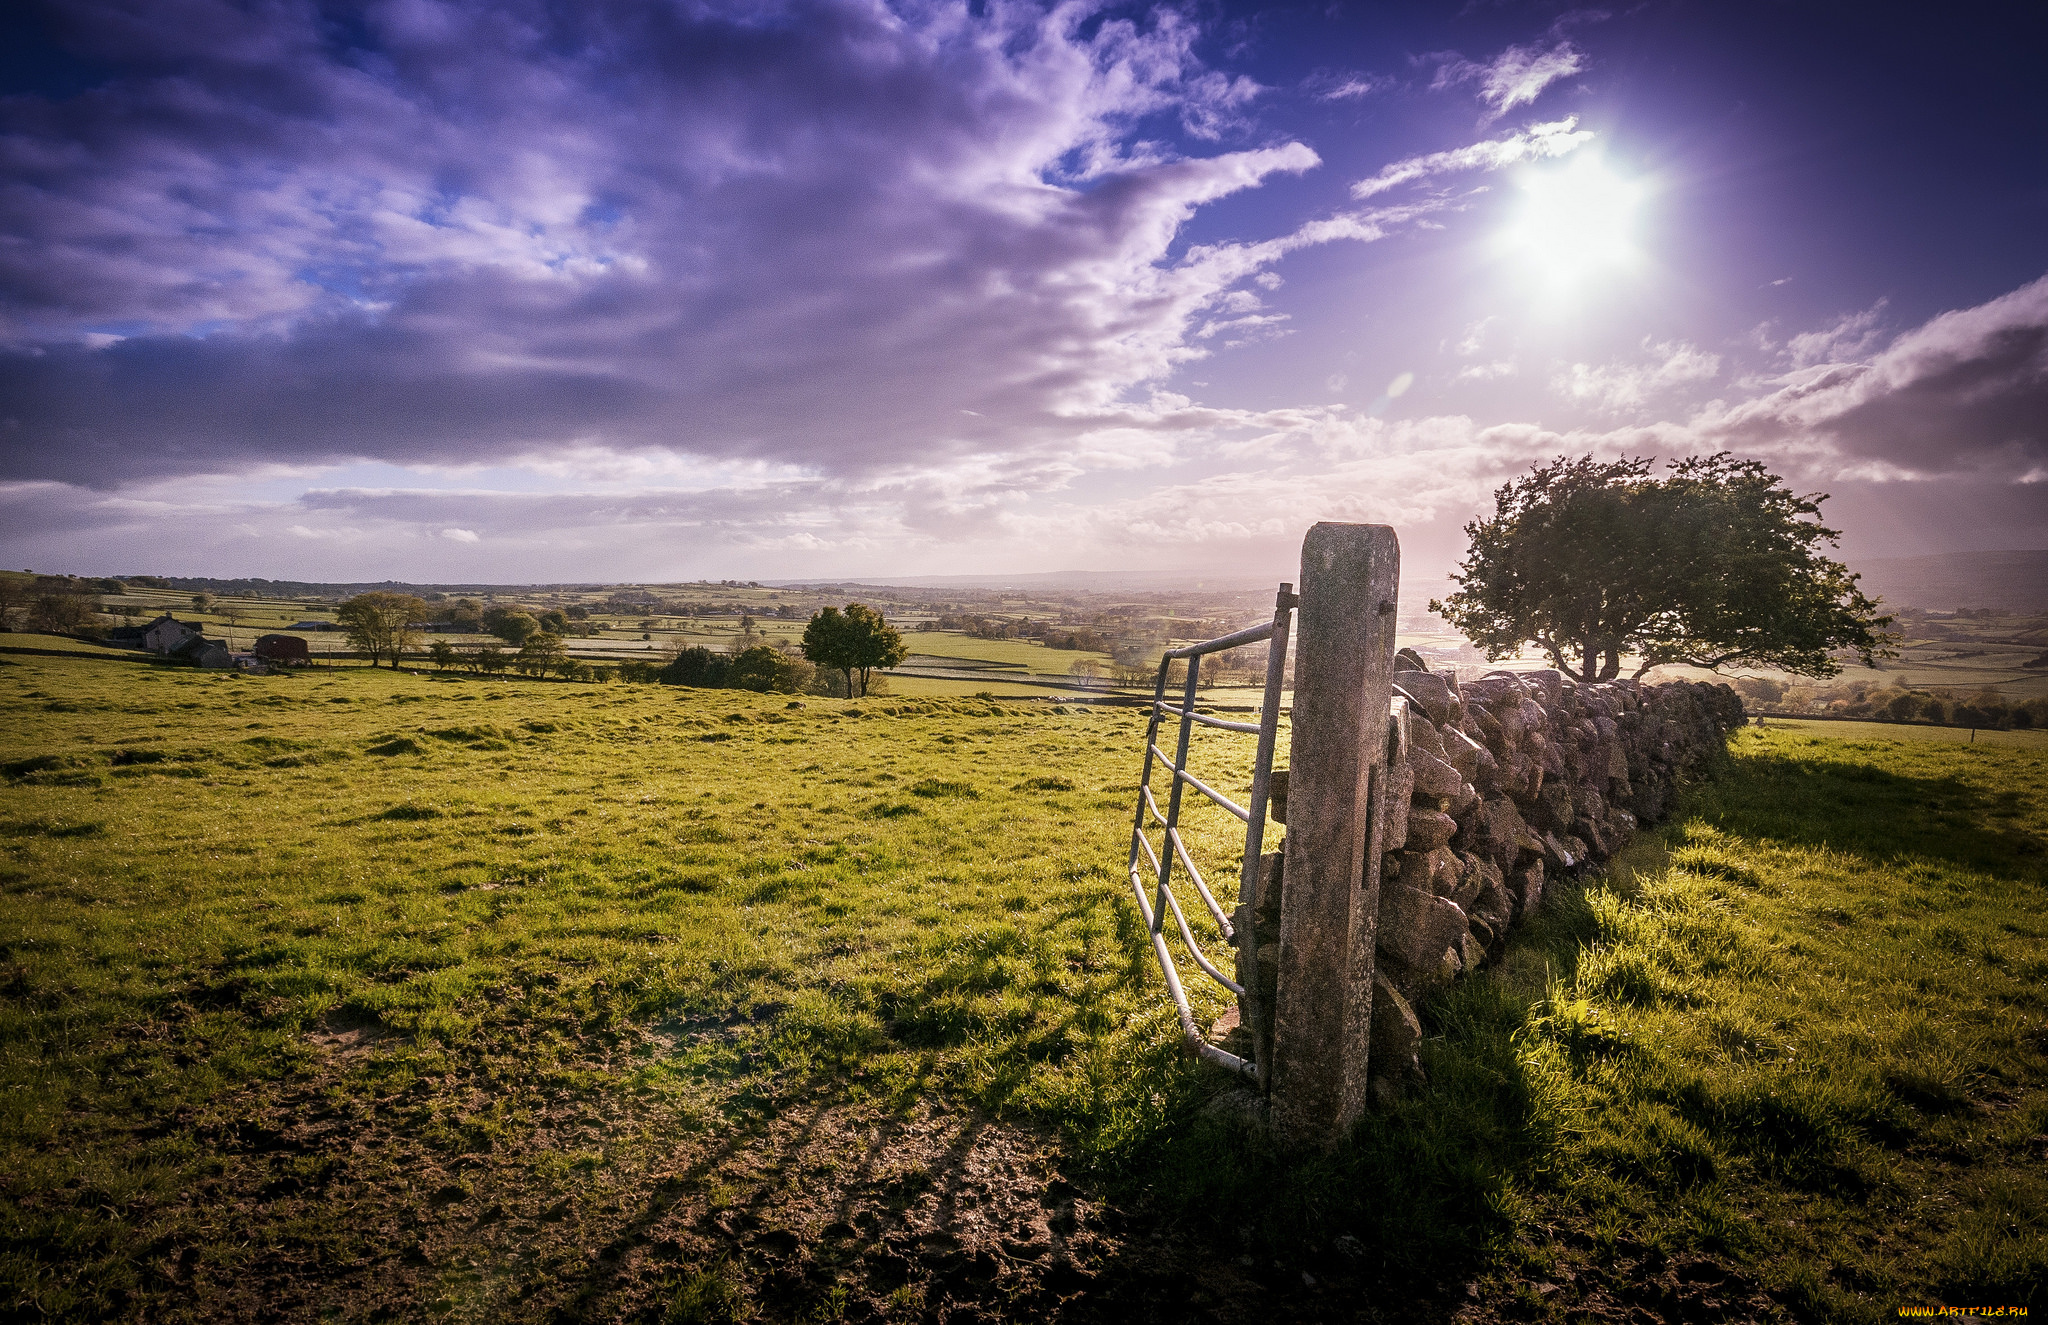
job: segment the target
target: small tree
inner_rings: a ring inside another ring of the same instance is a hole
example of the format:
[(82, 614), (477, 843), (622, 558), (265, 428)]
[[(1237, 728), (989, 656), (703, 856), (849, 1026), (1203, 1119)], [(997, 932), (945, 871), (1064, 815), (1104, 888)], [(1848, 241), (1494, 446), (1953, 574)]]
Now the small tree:
[(516, 647), (524, 645), (528, 639), (542, 631), (541, 623), (530, 613), (522, 609), (514, 608), (494, 607), (484, 614), (483, 623), (488, 631)]
[(464, 665), (476, 675), (495, 675), (505, 670), (506, 656), (503, 650), (495, 644), (480, 644), (465, 651), (462, 656)]
[(548, 633), (539, 633), (529, 637), (516, 655), (513, 666), (524, 675), (533, 676), (545, 675), (556, 668), (565, 658), (561, 637)]
[(1459, 591), (1429, 604), (1494, 659), (1512, 656), (1532, 642), (1560, 669), (1588, 682), (1616, 677), (1624, 651), (1641, 656), (1636, 676), (1661, 663), (1773, 668), (1818, 678), (1839, 674), (1838, 651), (1852, 650), (1867, 664), (1892, 653), (1881, 629), (1891, 622), (1855, 586), (1856, 576), (1818, 551), (1839, 536), (1813, 519), (1826, 495), (1795, 496), (1761, 465), (1721, 454), (1672, 462), (1668, 478), (1651, 478), (1647, 459), (1610, 462), (1561, 458), (1497, 489), (1494, 518), (1466, 525), (1471, 547), (1455, 576)]
[(793, 657), (769, 645), (756, 645), (734, 656), (726, 678), (726, 684), (731, 687), (761, 692), (802, 693), (808, 688), (814, 674), (813, 666), (804, 659)]
[(395, 670), (401, 653), (418, 645), (424, 635), (418, 624), (426, 612), (426, 604), (416, 596), (377, 591), (371, 591), (347, 600), (337, 609), (336, 618), (353, 645), (370, 656), (373, 668), (382, 659), (387, 659)]
[(690, 646), (678, 650), (674, 658), (659, 670), (655, 678), (665, 684), (707, 688), (719, 688), (726, 685), (733, 659), (727, 655), (699, 646)]
[(902, 636), (877, 612), (861, 603), (849, 603), (843, 613), (828, 605), (812, 617), (802, 638), (802, 653), (811, 663), (840, 671), (846, 678), (849, 695), (866, 695), (872, 669), (895, 667), (910, 655)]
[(444, 640), (434, 640), (429, 648), (429, 657), (438, 669), (445, 671), (458, 665), (462, 659), (453, 646)]
[(91, 624), (93, 614), (89, 602), (79, 595), (66, 593), (39, 594), (31, 604), (30, 623), (35, 630), (55, 634), (74, 634), (83, 631)]
[(0, 577), (0, 632), (14, 630), (18, 614), (22, 611), (24, 600), (21, 581), (12, 576)]

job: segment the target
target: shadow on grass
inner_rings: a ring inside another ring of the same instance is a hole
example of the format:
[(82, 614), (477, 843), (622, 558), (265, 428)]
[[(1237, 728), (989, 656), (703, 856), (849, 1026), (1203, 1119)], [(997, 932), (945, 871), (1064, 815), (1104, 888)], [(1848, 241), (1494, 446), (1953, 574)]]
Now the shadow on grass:
[(1739, 757), (1730, 773), (1698, 788), (1692, 813), (1749, 837), (1804, 847), (1821, 847), (1883, 861), (1909, 856), (1940, 860), (2002, 877), (2040, 878), (2048, 861), (2048, 845), (2020, 825), (2031, 809), (2023, 792), (2014, 787), (1991, 792), (1951, 776), (1908, 776), (1882, 769), (1845, 751), (1831, 756), (1809, 755), (1799, 758), (1756, 752)]
[[(1136, 1248), (1126, 1265), (1105, 1274), (1101, 1318), (1162, 1318), (1159, 1302), (1193, 1300), (1215, 1319), (1350, 1317), (1371, 1302), (1370, 1319), (1445, 1321), (1467, 1304), (1464, 1286), (1501, 1261), (1516, 1233), (1526, 1190), (1551, 1168), (1561, 1145), (1556, 1121), (1570, 1113), (1544, 1097), (1558, 1085), (1530, 1070), (1519, 1039), (1544, 993), (1498, 967), (1423, 1008), (1425, 1084), (1392, 1103), (1371, 1109), (1347, 1143), (1326, 1154), (1284, 1150), (1217, 1101), (1131, 1157), (1109, 1179), (1118, 1199), (1193, 1236), (1171, 1260), (1183, 1282), (1168, 1293), (1156, 1248)], [(1510, 946), (1529, 965), (1568, 980), (1594, 919), (1577, 888), (1560, 888), (1544, 915)]]

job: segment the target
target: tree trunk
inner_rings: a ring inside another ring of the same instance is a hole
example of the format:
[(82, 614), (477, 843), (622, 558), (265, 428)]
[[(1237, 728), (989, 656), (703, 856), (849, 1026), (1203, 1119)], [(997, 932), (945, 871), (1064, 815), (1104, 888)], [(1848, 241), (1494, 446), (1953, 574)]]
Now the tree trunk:
[(1611, 681), (1618, 676), (1621, 664), (1620, 659), (1620, 652), (1618, 647), (1610, 646), (1605, 650), (1604, 661), (1599, 674), (1599, 681)]
[(1599, 653), (1597, 644), (1589, 635), (1582, 645), (1582, 663), (1578, 680), (1589, 683), (1594, 681), (1597, 673)]

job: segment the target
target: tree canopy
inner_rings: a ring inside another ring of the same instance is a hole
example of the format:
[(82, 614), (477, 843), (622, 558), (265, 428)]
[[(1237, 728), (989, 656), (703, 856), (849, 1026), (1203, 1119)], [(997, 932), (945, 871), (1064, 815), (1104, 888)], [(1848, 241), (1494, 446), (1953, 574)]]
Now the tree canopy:
[(1626, 652), (1641, 658), (1635, 676), (1660, 663), (1774, 668), (1815, 678), (1836, 675), (1844, 651), (1869, 664), (1891, 653), (1884, 629), (1892, 620), (1856, 588), (1856, 576), (1820, 551), (1840, 536), (1817, 521), (1825, 494), (1795, 495), (1761, 464), (1722, 453), (1670, 462), (1665, 477), (1652, 476), (1650, 460), (1559, 459), (1497, 489), (1493, 517), (1466, 525), (1471, 547), (1453, 578), (1460, 590), (1429, 605), (1497, 660), (1534, 643), (1558, 668), (1587, 682), (1614, 678)]
[(513, 661), (513, 667), (524, 675), (541, 676), (555, 670), (567, 656), (560, 636), (544, 631), (526, 637)]
[(806, 628), (801, 645), (804, 656), (814, 664), (843, 672), (846, 678), (849, 696), (866, 695), (872, 669), (894, 667), (909, 656), (909, 649), (898, 632), (876, 610), (857, 602), (848, 604), (844, 612), (828, 606), (815, 613)]
[(496, 606), (483, 614), (483, 623), (486, 630), (516, 647), (525, 645), (526, 641), (543, 630), (541, 622), (531, 613), (523, 609)]
[(381, 591), (371, 591), (356, 596), (342, 603), (336, 613), (337, 621), (347, 634), (351, 644), (369, 656), (374, 667), (380, 659), (387, 659), (395, 670), (400, 655), (407, 649), (417, 646), (424, 634), (417, 625), (427, 614), (426, 604), (418, 597)]
[(813, 666), (804, 660), (790, 656), (770, 645), (756, 644), (733, 655), (725, 683), (730, 687), (764, 692), (801, 693), (809, 683), (813, 674)]

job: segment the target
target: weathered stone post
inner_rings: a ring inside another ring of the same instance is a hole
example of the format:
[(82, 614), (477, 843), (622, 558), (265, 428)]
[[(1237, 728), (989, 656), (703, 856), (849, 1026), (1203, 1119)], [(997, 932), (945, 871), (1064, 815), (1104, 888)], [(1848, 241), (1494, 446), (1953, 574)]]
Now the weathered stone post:
[(1303, 541), (1294, 688), (1269, 1116), (1278, 1135), (1296, 1143), (1332, 1145), (1342, 1139), (1366, 1106), (1379, 890), (1378, 865), (1378, 803), (1384, 781), (1399, 561), (1398, 541), (1392, 527), (1318, 522)]

